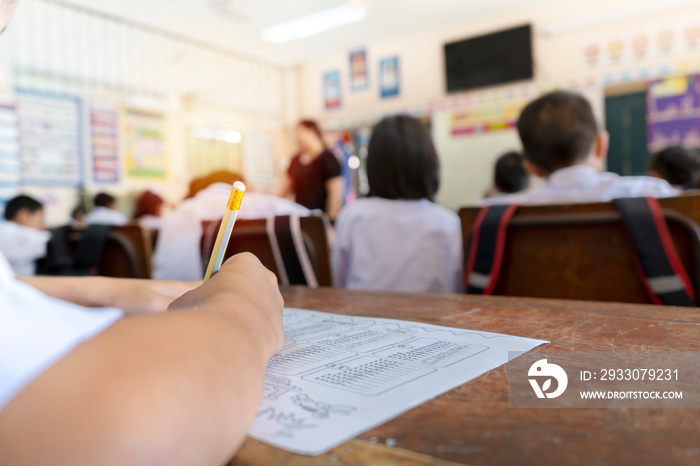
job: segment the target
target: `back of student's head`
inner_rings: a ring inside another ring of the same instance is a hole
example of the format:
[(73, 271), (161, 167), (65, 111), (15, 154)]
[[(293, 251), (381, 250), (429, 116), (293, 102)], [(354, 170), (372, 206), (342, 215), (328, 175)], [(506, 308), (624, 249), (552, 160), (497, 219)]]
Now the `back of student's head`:
[(224, 170), (220, 170), (192, 180), (189, 186), (189, 190), (186, 198), (191, 198), (201, 191), (216, 183), (224, 183), (230, 185), (238, 181), (245, 183), (245, 179), (241, 174)]
[(549, 174), (559, 169), (574, 165), (586, 159), (590, 153), (599, 131), (590, 103), (582, 96), (573, 92), (559, 91), (544, 95), (529, 103), (523, 110), (519, 118), (517, 126), (526, 159), (541, 170)]
[(369, 188), (369, 196), (390, 199), (400, 199), (411, 200), (427, 198), (432, 201), (439, 187), (439, 161), (427, 127), (417, 119), (402, 115), (385, 118), (375, 127), (368, 146), (367, 169)]
[(136, 201), (133, 217), (135, 220), (145, 216), (160, 216), (164, 202), (163, 198), (157, 194), (149, 190), (141, 194)]
[(114, 197), (107, 193), (101, 192), (96, 195), (94, 199), (94, 207), (106, 207), (110, 208), (114, 205), (116, 201)]
[(496, 160), (494, 171), (494, 183), (497, 190), (502, 193), (516, 193), (525, 190), (528, 186), (530, 181), (530, 177), (523, 165), (524, 159), (523, 154), (513, 151), (502, 155)]
[(23, 195), (19, 195), (9, 201), (6, 206), (4, 215), (6, 220), (10, 221), (14, 220), (21, 211), (25, 210), (32, 214), (43, 209), (42, 203), (29, 196)]
[(651, 175), (664, 179), (672, 185), (686, 189), (696, 187), (699, 167), (697, 157), (689, 151), (681, 147), (670, 147), (653, 154), (650, 158), (648, 164), (648, 170)]

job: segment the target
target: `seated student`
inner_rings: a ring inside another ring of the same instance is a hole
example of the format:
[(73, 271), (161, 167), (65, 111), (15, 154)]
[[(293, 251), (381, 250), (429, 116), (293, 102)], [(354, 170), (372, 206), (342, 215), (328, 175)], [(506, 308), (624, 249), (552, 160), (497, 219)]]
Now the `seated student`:
[(524, 157), (520, 152), (511, 151), (500, 156), (497, 160), (494, 166), (494, 182), (492, 187), (486, 197), (494, 197), (517, 193), (528, 190), (530, 182), (530, 174), (524, 169)]
[(419, 120), (406, 116), (395, 116), (383, 119), (375, 128), (368, 145), (367, 174), (369, 185), (369, 196), (345, 207), (341, 212), (336, 223), (336, 240), (332, 252), (332, 259), (335, 285), (342, 288), (425, 292), (457, 292), (461, 291), (462, 241), (460, 220), (455, 213), (434, 204), (434, 198), (439, 186), (439, 161), (427, 129)]
[(687, 150), (681, 147), (669, 147), (651, 155), (648, 164), (648, 170), (649, 176), (664, 179), (677, 189), (684, 190), (698, 188), (698, 180), (700, 168), (697, 157)]
[(143, 228), (150, 230), (158, 230), (162, 223), (162, 212), (164, 204), (164, 200), (160, 196), (149, 190), (141, 194), (137, 200), (133, 219)]
[[(204, 274), (201, 254), (202, 222), (221, 220), (234, 181), (244, 181), (241, 175), (225, 171), (219, 171), (191, 182), (189, 195), (181, 204), (163, 218), (157, 242), (153, 256), (154, 278), (159, 279), (184, 280), (201, 280)], [(246, 191), (237, 219), (254, 219), (293, 214), (305, 216), (311, 212), (304, 207), (289, 200), (272, 195)]]
[(5, 221), (0, 222), (0, 252), (4, 254), (16, 276), (34, 276), (36, 269), (36, 261), (46, 255), (48, 242), (51, 236), (49, 232), (44, 230), (43, 219), (43, 205), (38, 201), (26, 195), (20, 195), (9, 201), (5, 209)]
[(82, 205), (77, 205), (71, 212), (71, 218), (69, 222), (70, 226), (77, 228), (84, 228), (86, 225), (85, 218), (87, 214), (86, 208)]
[(125, 225), (127, 221), (126, 217), (116, 209), (116, 201), (114, 197), (106, 193), (98, 193), (94, 199), (94, 209), (85, 216), (85, 223), (89, 225), (94, 224), (112, 225), (117, 226)]
[(520, 138), (524, 148), (525, 166), (532, 174), (547, 178), (546, 184), (533, 188), (525, 193), (484, 200), (485, 204), (499, 203), (540, 204), (602, 202), (624, 197), (672, 197), (680, 192), (664, 180), (644, 176), (632, 177), (622, 177), (616, 174), (603, 171), (608, 148), (608, 133), (599, 129), (589, 102), (582, 96), (571, 92), (559, 91), (544, 95), (528, 104), (521, 113), (517, 125)]

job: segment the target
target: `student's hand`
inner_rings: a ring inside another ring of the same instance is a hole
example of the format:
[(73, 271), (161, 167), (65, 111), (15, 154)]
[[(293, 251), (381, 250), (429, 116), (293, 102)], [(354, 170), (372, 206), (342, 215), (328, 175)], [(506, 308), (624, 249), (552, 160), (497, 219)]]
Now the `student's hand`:
[(256, 337), (264, 340), (270, 357), (280, 351), (284, 340), (282, 321), (282, 312), (284, 304), (275, 275), (263, 266), (255, 256), (249, 253), (242, 253), (230, 258), (214, 276), (203, 285), (185, 294), (170, 305), (169, 310), (205, 310), (224, 314), (236, 320), (238, 324), (246, 326)]
[(201, 282), (191, 282), (156, 280), (126, 279), (105, 278), (102, 283), (104, 300), (100, 305), (120, 308), (128, 315), (138, 315), (165, 312), (173, 301), (201, 284)]

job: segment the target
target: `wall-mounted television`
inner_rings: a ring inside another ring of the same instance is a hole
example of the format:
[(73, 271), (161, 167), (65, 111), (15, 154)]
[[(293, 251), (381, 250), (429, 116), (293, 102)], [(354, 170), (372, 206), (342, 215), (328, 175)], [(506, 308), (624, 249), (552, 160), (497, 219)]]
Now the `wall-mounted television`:
[(519, 27), (446, 44), (444, 48), (445, 64), (448, 92), (456, 92), (481, 87), (529, 79), (533, 77), (534, 71), (532, 53), (532, 37), (530, 24)]

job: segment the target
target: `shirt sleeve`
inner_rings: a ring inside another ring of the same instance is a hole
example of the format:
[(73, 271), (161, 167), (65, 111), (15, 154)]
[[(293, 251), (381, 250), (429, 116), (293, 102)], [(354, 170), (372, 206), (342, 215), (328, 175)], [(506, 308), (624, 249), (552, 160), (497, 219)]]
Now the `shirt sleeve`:
[(27, 385), (39, 375), (67, 354), (78, 345), (98, 334), (122, 317), (122, 311), (113, 308), (97, 309), (88, 309), (49, 297), (30, 286), (14, 279), (4, 258), (0, 255), (0, 410)]
[(324, 181), (336, 177), (341, 176), (342, 170), (339, 162), (335, 155), (329, 151), (327, 151), (323, 154), (325, 165), (325, 172)]

